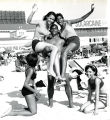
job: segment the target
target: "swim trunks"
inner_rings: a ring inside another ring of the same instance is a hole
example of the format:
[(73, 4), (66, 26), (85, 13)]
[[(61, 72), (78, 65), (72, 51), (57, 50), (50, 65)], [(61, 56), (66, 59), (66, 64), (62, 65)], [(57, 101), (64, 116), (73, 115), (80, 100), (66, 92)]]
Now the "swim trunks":
[(34, 52), (35, 50), (36, 45), (40, 42), (40, 41), (41, 40), (34, 39), (32, 42), (32, 48)]
[(65, 41), (64, 47), (65, 47), (72, 43), (76, 43), (77, 45), (76, 50), (79, 48), (80, 44), (80, 40), (78, 36), (74, 36), (67, 38)]
[[(22, 95), (24, 96), (32, 94), (34, 94), (34, 93), (25, 87), (23, 87), (21, 91)], [(35, 87), (33, 86), (29, 86), (33, 88)]]

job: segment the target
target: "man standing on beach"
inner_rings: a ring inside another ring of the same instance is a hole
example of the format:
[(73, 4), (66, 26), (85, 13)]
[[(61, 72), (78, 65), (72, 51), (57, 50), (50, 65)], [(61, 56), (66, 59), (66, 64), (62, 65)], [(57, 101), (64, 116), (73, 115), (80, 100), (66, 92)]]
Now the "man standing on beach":
[[(50, 31), (52, 35), (52, 38), (49, 40), (46, 41), (48, 42), (55, 45), (56, 47), (57, 45), (58, 50), (59, 50), (57, 55), (59, 56), (57, 58), (56, 56), (55, 64), (57, 64), (59, 71), (61, 71), (60, 56), (64, 43), (64, 39), (60, 38), (59, 33), (58, 26), (54, 24), (53, 26), (52, 24)], [(51, 107), (53, 107), (53, 99), (54, 91), (54, 87), (56, 80), (56, 78), (50, 75), (48, 75), (48, 90), (47, 88), (48, 93), (49, 105)], [(69, 107), (72, 108), (73, 106), (73, 104), (72, 91), (69, 80), (69, 76), (70, 75), (66, 74), (66, 78), (64, 88), (65, 86), (65, 91), (69, 101)]]

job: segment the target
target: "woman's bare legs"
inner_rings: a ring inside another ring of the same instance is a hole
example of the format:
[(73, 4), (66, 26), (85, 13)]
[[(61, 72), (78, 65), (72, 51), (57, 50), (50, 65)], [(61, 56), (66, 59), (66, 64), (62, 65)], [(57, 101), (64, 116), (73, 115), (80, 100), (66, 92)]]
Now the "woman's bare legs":
[[(95, 104), (96, 103), (91, 103), (91, 104), (87, 106), (84, 110), (84, 113), (90, 113), (94, 111), (95, 107), (94, 108)], [(105, 107), (105, 105), (100, 101), (98, 101), (98, 109), (104, 109)]]
[[(93, 111), (95, 108), (95, 103), (93, 101), (92, 103), (89, 101), (87, 102), (83, 105), (82, 106), (80, 109), (80, 111), (81, 111), (85, 113), (89, 113), (93, 112)], [(106, 107), (105, 106), (101, 101), (98, 101), (98, 109), (102, 109)]]
[[(57, 76), (56, 78), (57, 82), (56, 80), (57, 83), (56, 86), (59, 86), (67, 84), (66, 83), (66, 82), (62, 80), (67, 80), (65, 79), (67, 78), (63, 79), (65, 78), (62, 78), (61, 73), (61, 65), (60, 64), (61, 60), (60, 62), (61, 53), (57, 53), (55, 60), (55, 72)], [(63, 82), (62, 83), (62, 81), (63, 81)]]
[(92, 103), (89, 101), (88, 101), (82, 105), (80, 109), (81, 112), (83, 112), (86, 107)]
[(65, 78), (65, 76), (64, 76), (66, 72), (67, 64), (67, 56), (70, 50), (71, 51), (72, 50), (73, 52), (76, 48), (78, 46), (74, 43), (70, 43), (65, 49), (62, 54), (62, 59), (61, 57), (62, 61), (62, 73), (61, 74), (62, 78)]
[(31, 116), (37, 114), (37, 104), (35, 98), (36, 97), (32, 94), (30, 95), (25, 96), (25, 99), (27, 103), (28, 109), (26, 109), (28, 110), (24, 109), (20, 111), (17, 111), (13, 110), (7, 115), (5, 116)]
[(48, 71), (51, 75), (55, 77), (56, 76), (53, 69), (54, 64), (55, 60), (58, 50), (59, 49), (55, 46), (51, 44), (44, 42), (40, 42), (36, 45), (35, 50), (37, 52), (42, 51), (47, 47), (49, 47), (51, 51), (50, 55), (50, 59)]
[(60, 66), (60, 54), (59, 52), (56, 56), (55, 61), (55, 68), (56, 72), (55, 70), (57, 77), (57, 78), (61, 79), (61, 74), (60, 69), (61, 71)]

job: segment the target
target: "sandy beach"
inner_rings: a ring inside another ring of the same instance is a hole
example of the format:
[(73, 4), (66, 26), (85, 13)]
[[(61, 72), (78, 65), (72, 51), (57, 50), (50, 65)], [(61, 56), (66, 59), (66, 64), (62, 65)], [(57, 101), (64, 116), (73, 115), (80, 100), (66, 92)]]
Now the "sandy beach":
[[(21, 116), (10, 116), (2, 118), (0, 118), (0, 119), (5, 120), (14, 120), (25, 119), (25, 118), (28, 120), (62, 120), (60, 119), (67, 120), (89, 120), (110, 120), (110, 111), (108, 112), (107, 112), (104, 110), (100, 110), (98, 115), (94, 116), (91, 112), (91, 114), (85, 114), (78, 111), (78, 109), (85, 101), (86, 103), (87, 95), (88, 94), (84, 94), (78, 95), (80, 94), (74, 94), (73, 97), (73, 101), (75, 108), (68, 108), (68, 100), (63, 87), (62, 87), (60, 91), (59, 92), (56, 88), (55, 90), (54, 97), (54, 103), (52, 108), (48, 107), (48, 100), (47, 91), (47, 87), (41, 87), (43, 88), (38, 88), (38, 90), (41, 94), (41, 98), (38, 102), (37, 108), (38, 107), (36, 115), (27, 117)], [(12, 62), (7, 66), (0, 66), (0, 75), (4, 76), (4, 80), (0, 81), (0, 115), (12, 106), (13, 109), (19, 109), (23, 108), (27, 106), (25, 100), (20, 91), (23, 85), (25, 77), (24, 74), (24, 72), (14, 72), (15, 69), (14, 62)], [(47, 84), (47, 81), (44, 82)]]

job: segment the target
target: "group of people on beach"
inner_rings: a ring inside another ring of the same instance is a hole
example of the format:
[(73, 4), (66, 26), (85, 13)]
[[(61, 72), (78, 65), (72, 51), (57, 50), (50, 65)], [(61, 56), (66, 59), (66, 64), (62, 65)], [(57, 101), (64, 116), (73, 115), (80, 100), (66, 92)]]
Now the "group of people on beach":
[[(22, 95), (24, 96), (27, 103), (27, 109), (24, 109), (20, 111), (14, 110), (4, 116), (18, 116), (16, 115), (28, 116), (33, 115), (37, 113), (37, 105), (36, 98), (39, 99), (39, 94), (37, 90), (35, 85), (36, 71), (35, 67), (38, 65), (38, 55), (40, 54), (44, 55), (45, 54), (49, 59), (47, 72), (48, 74), (48, 84), (47, 91), (48, 93), (49, 107), (53, 107), (54, 86), (57, 81), (58, 85), (63, 84), (64, 84), (66, 94), (68, 98), (70, 108), (74, 108), (73, 102), (72, 91), (70, 84), (71, 77), (68, 72), (67, 74), (66, 72), (67, 62), (68, 53), (72, 51), (73, 52), (79, 49), (80, 45), (80, 40), (75, 31), (72, 25), (76, 23), (80, 22), (86, 19), (94, 10), (94, 4), (91, 5), (91, 10), (86, 14), (80, 18), (71, 20), (65, 20), (62, 14), (60, 13), (56, 13), (52, 11), (46, 14), (43, 18), (43, 20), (34, 20), (32, 19), (37, 10), (38, 9), (36, 4), (34, 4), (32, 8), (32, 10), (27, 20), (27, 24), (28, 23), (36, 26), (34, 36), (32, 42), (27, 43), (24, 47), (32, 47), (33, 53), (28, 54), (25, 59), (25, 80), (24, 85), (21, 91)], [(104, 82), (99, 78), (98, 77), (97, 72), (98, 74), (97, 68), (93, 65), (87, 65), (85, 68), (85, 72), (88, 77), (88, 90), (89, 92), (88, 96), (88, 100), (80, 109), (80, 111), (87, 113), (93, 111), (96, 115), (99, 108), (103, 108), (107, 106), (106, 101), (107, 94), (101, 89), (104, 87)], [(94, 98), (93, 97), (92, 93), (96, 92), (95, 93)]]

